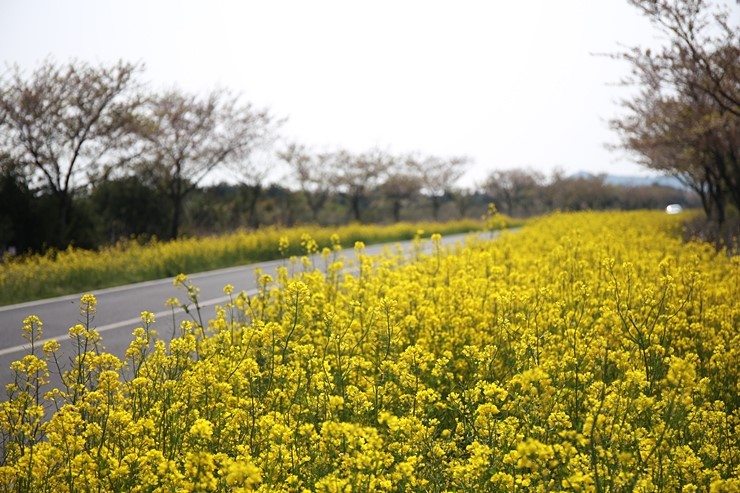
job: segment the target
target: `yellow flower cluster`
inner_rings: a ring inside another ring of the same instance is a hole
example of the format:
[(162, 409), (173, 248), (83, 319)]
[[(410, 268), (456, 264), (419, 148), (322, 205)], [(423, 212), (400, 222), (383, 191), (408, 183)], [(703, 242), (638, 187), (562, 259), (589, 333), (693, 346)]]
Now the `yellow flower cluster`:
[[(196, 320), (183, 322), (180, 335), (168, 344), (156, 339), (153, 316), (145, 312), (124, 362), (104, 353), (88, 326), (70, 333), (80, 349), (72, 367), (62, 373), (63, 388), (42, 394), (57, 347), (35, 351), (12, 367), (17, 377), (0, 409), (0, 491), (357, 491), (740, 491), (740, 259), (701, 244), (680, 241), (678, 217), (648, 212), (554, 214), (494, 241), (472, 240), (447, 250), (434, 235), (429, 253), (418, 250), (412, 259), (395, 250), (373, 259), (357, 244), (354, 259), (333, 258), (320, 268), (299, 260), (280, 268), (275, 278), (258, 273), (259, 292), (252, 297), (227, 287), (230, 299), (203, 328)], [(23, 331), (32, 339), (41, 331), (40, 320), (29, 318)], [(192, 298), (198, 294), (184, 275), (176, 279)], [(307, 251), (315, 249), (309, 238), (302, 238)], [(96, 305), (88, 298), (82, 307), (88, 311)]]
[[(374, 243), (412, 238), (419, 227), (428, 227), (447, 234), (481, 230), (481, 221), (461, 220), (440, 224), (419, 224), (399, 223), (387, 226), (354, 224), (338, 228), (314, 228), (306, 227), (289, 229), (265, 228), (254, 231), (240, 231), (229, 235), (180, 239), (173, 241), (160, 241), (155, 238), (144, 244), (134, 240), (124, 240), (98, 251), (85, 250), (71, 246), (62, 251), (51, 250), (44, 254), (0, 259), (0, 304), (7, 304), (176, 275), (180, 272), (195, 272), (253, 262), (302, 253), (307, 246), (318, 252), (319, 246), (330, 247), (336, 244), (334, 238), (338, 233), (347, 243), (359, 239)], [(502, 228), (513, 223), (505, 216), (498, 214), (495, 228)]]

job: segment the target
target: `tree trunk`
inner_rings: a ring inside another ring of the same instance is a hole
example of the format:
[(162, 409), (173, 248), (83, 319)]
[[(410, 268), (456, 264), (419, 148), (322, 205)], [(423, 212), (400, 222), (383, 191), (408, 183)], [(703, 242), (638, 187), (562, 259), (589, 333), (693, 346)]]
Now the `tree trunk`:
[(712, 194), (712, 199), (713, 197), (716, 213), (716, 221), (719, 227), (721, 228), (725, 222), (726, 216), (725, 196), (719, 185), (718, 185)]
[(355, 221), (361, 222), (360, 203), (362, 197), (358, 194), (353, 194), (351, 197), (351, 210)]
[(719, 177), (719, 181), (724, 184), (725, 190), (729, 191), (730, 199), (735, 206), (740, 210), (740, 178), (737, 173), (740, 169), (738, 165), (737, 159), (732, 151), (724, 155), (716, 151), (714, 158), (715, 160), (715, 166), (718, 171)]
[(56, 194), (59, 210), (59, 224), (58, 222), (59, 229), (57, 241), (59, 248), (65, 248), (71, 241), (70, 235), (71, 213), (72, 203), (70, 195), (66, 190), (59, 190)]
[(249, 214), (248, 224), (251, 229), (257, 229), (260, 224), (259, 218), (257, 212), (257, 205), (262, 193), (262, 186), (258, 184), (248, 188), (248, 216)]
[(173, 188), (170, 197), (172, 201), (173, 209), (172, 220), (170, 234), (170, 239), (174, 240), (178, 237), (179, 231), (179, 222), (180, 222), (183, 197), (182, 183), (178, 174), (173, 181)]
[(689, 174), (675, 173), (673, 176), (677, 178), (682, 183), (696, 193), (699, 197), (706, 217), (710, 218), (712, 214), (712, 208), (709, 195), (708, 194), (708, 184), (706, 180), (697, 180)]
[(467, 215), (470, 205), (470, 201), (469, 203), (468, 197), (463, 196), (459, 196), (456, 202), (460, 220), (464, 219)]
[(434, 222), (438, 220), (439, 212), (439, 211), (441, 207), (441, 202), (440, 198), (434, 195), (432, 195), (432, 210)]
[(399, 199), (394, 199), (393, 202), (393, 212), (394, 222), (396, 223), (400, 222), (400, 214), (402, 205), (401, 204), (401, 200)]
[(305, 191), (306, 197), (310, 208), (312, 212), (313, 220), (316, 224), (320, 225), (319, 215), (324, 206), (328, 200), (329, 196), (326, 192), (320, 191), (315, 192)]
[(506, 213), (511, 216), (514, 216), (513, 209), (514, 208), (513, 203), (513, 198), (511, 193), (505, 191), (504, 194), (504, 200), (506, 209)]
[(182, 201), (182, 197), (179, 195), (173, 195), (172, 197), (173, 209), (172, 220), (170, 232), (170, 239), (174, 240), (178, 237), (179, 231), (179, 225), (181, 213)]

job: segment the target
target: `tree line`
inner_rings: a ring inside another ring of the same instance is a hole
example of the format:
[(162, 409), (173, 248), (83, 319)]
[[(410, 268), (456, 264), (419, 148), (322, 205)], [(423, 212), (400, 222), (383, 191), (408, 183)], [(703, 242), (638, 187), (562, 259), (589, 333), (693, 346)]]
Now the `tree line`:
[[(283, 120), (266, 109), (255, 107), (230, 90), (216, 89), (204, 94), (192, 94), (176, 88), (153, 90), (142, 81), (143, 65), (126, 62), (95, 65), (75, 60), (63, 64), (48, 59), (28, 75), (16, 66), (0, 75), (0, 247), (34, 251), (74, 244), (91, 248), (127, 236), (175, 238), (182, 234), (219, 232), (230, 228), (301, 222), (332, 224), (349, 221), (390, 221), (480, 216), (492, 199), (502, 211), (514, 216), (535, 214), (558, 208), (563, 210), (656, 207), (675, 202), (690, 206), (694, 196), (683, 191), (661, 187), (621, 188), (607, 185), (602, 177), (576, 178), (557, 173), (549, 178), (527, 169), (495, 171), (472, 190), (455, 186), (472, 162), (465, 156), (443, 157), (418, 153), (394, 154), (376, 148), (360, 153), (345, 150), (317, 151), (296, 143), (284, 143), (279, 135)], [(657, 52), (636, 47), (613, 56), (629, 62), (637, 95), (624, 101), (625, 113), (610, 123), (621, 138), (621, 147), (635, 154), (645, 166), (677, 177), (695, 193), (708, 218), (723, 225), (729, 211), (740, 209), (740, 178), (738, 121), (740, 96), (739, 29), (730, 24), (729, 9), (703, 0), (629, 0), (661, 30), (668, 42)], [(204, 186), (217, 172), (228, 175), (230, 184)], [(287, 170), (278, 183), (267, 181), (277, 168)]]
[[(438, 217), (440, 196), (460, 178), (469, 162), (468, 158), (413, 155), (395, 156), (377, 149), (355, 154), (344, 150), (316, 154), (297, 144), (276, 146), (282, 121), (268, 110), (254, 107), (229, 90), (217, 89), (205, 95), (191, 94), (176, 88), (154, 92), (141, 82), (143, 66), (122, 61), (109, 65), (94, 65), (74, 60), (61, 65), (49, 59), (27, 76), (15, 66), (0, 81), (0, 190), (2, 194), (1, 243), (25, 248), (63, 247), (72, 242), (86, 245), (100, 242), (93, 223), (121, 224), (120, 234), (151, 234), (174, 239), (181, 233), (186, 200), (202, 189), (203, 182), (216, 171), (226, 172), (239, 189), (248, 190), (232, 198), (245, 210), (249, 222), (240, 226), (258, 227), (257, 211), (268, 174), (283, 162), (291, 171), (291, 184), (295, 185), (311, 211), (313, 221), (319, 221), (319, 212), (331, 193), (345, 196), (349, 209), (348, 220), (362, 221), (362, 206), (368, 194), (381, 187), (395, 197), (394, 218), (399, 219), (403, 198), (423, 190), (434, 204), (432, 217)], [(114, 230), (107, 237), (114, 239), (117, 234)]]
[[(70, 244), (90, 248), (130, 237), (177, 238), (184, 230), (188, 234), (215, 233), (270, 224), (373, 222), (481, 217), (492, 199), (508, 214), (518, 216), (540, 213), (553, 208), (572, 209), (623, 207), (661, 207), (666, 201), (688, 203), (692, 199), (683, 191), (654, 189), (644, 193), (646, 200), (630, 203), (629, 194), (606, 190), (600, 179), (569, 179), (559, 175), (549, 185), (541, 174), (519, 170), (493, 172), (481, 185), (467, 190), (455, 185), (472, 162), (465, 156), (442, 157), (418, 153), (394, 154), (374, 148), (357, 154), (346, 150), (316, 151), (295, 143), (282, 143), (278, 132), (282, 121), (267, 110), (243, 102), (233, 92), (219, 88), (203, 96), (174, 89), (154, 93), (139, 80), (144, 67), (126, 62), (95, 66), (74, 60), (62, 65), (48, 59), (28, 76), (16, 67), (3, 79), (0, 90), (0, 246), (21, 251), (42, 251), (48, 247), (63, 248)], [(230, 184), (204, 186), (204, 181), (216, 171), (228, 173)], [(267, 183), (271, 171), (281, 167), (288, 172), (279, 185)]]

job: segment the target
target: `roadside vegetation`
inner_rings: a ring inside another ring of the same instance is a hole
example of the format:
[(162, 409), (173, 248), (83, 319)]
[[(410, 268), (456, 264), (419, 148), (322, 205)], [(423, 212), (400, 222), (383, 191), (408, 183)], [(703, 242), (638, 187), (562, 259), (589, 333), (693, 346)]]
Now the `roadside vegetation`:
[[(44, 321), (30, 315), (21, 329), (30, 353), (10, 368), (16, 377), (0, 407), (0, 491), (438, 491), (737, 491), (740, 487), (740, 353), (740, 258), (706, 243), (682, 241), (682, 217), (655, 212), (549, 214), (493, 241), (471, 241), (453, 250), (442, 246), (438, 234), (428, 239), (430, 250), (419, 249), (412, 260), (391, 251), (370, 258), (358, 242), (352, 260), (331, 254), (315, 266), (304, 256), (280, 268), (275, 278), (259, 274), (259, 292), (252, 297), (225, 286), (229, 299), (203, 327), (196, 316), (197, 289), (184, 274), (174, 278), (183, 293), (178, 303), (189, 307), (194, 318), (181, 323), (179, 336), (168, 343), (157, 339), (157, 327), (170, 324), (145, 311), (123, 360), (104, 351), (105, 342), (95, 330), (96, 299), (83, 295), (80, 307), (82, 324), (69, 329), (75, 355), (61, 358), (56, 340), (40, 345)], [(49, 373), (61, 374), (61, 388), (49, 389)], [(307, 238), (305, 255), (316, 251)]]
[(48, 250), (43, 254), (32, 254), (8, 259), (0, 264), (0, 305), (33, 300), (149, 280), (172, 277), (181, 272), (194, 273), (217, 268), (229, 267), (290, 256), (303, 252), (310, 238), (319, 250), (333, 247), (333, 238), (338, 236), (351, 245), (357, 240), (369, 244), (412, 239), (421, 230), (429, 233), (451, 234), (481, 230), (491, 226), (499, 228), (520, 224), (498, 214), (492, 224), (481, 220), (461, 220), (442, 223), (398, 223), (386, 226), (353, 224), (335, 228), (306, 227), (286, 228), (267, 227), (252, 231), (238, 231), (227, 235), (186, 238), (170, 241), (151, 240), (143, 243), (132, 240), (121, 241), (96, 251), (71, 247), (60, 251)]

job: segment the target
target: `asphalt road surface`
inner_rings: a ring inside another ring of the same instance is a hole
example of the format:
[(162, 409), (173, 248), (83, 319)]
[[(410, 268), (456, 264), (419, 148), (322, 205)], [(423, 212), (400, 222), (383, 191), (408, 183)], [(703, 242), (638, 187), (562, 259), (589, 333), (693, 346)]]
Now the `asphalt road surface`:
[[(141, 325), (140, 315), (142, 311), (149, 311), (155, 314), (157, 322), (155, 326), (160, 339), (171, 339), (181, 320), (188, 316), (178, 309), (174, 321), (171, 308), (164, 306), (168, 298), (188, 299), (186, 293), (173, 285), (173, 277), (118, 287), (90, 291), (97, 298), (97, 311), (91, 325), (102, 335), (102, 345), (106, 351), (122, 358), (132, 339), (132, 331)], [(7, 399), (4, 388), (14, 377), (9, 368), (10, 364), (26, 355), (30, 344), (22, 338), (23, 319), (32, 314), (38, 316), (43, 324), (42, 340), (36, 342), (39, 353), (44, 342), (55, 339), (61, 344), (57, 359), (62, 363), (68, 362), (73, 349), (68, 334), (69, 328), (84, 321), (80, 311), (81, 293), (72, 295), (0, 307), (0, 401)], [(192, 283), (200, 288), (199, 302), (201, 306), (204, 324), (213, 317), (215, 305), (225, 303), (229, 298), (223, 294), (224, 285), (230, 284), (234, 286), (234, 294), (244, 290), (251, 296), (256, 293), (256, 282), (255, 269), (260, 269), (266, 274), (274, 275), (277, 267), (285, 264), (283, 259), (188, 275)], [(389, 246), (400, 245), (407, 253), (412, 250), (412, 241), (366, 246), (366, 255), (376, 255)], [(469, 234), (443, 236), (443, 245), (462, 244)], [(354, 248), (347, 248), (340, 253), (349, 260), (355, 259)], [(425, 240), (424, 245), (429, 249), (431, 241)], [(321, 265), (322, 260), (318, 259), (314, 265)], [(59, 381), (52, 378), (52, 385)]]

